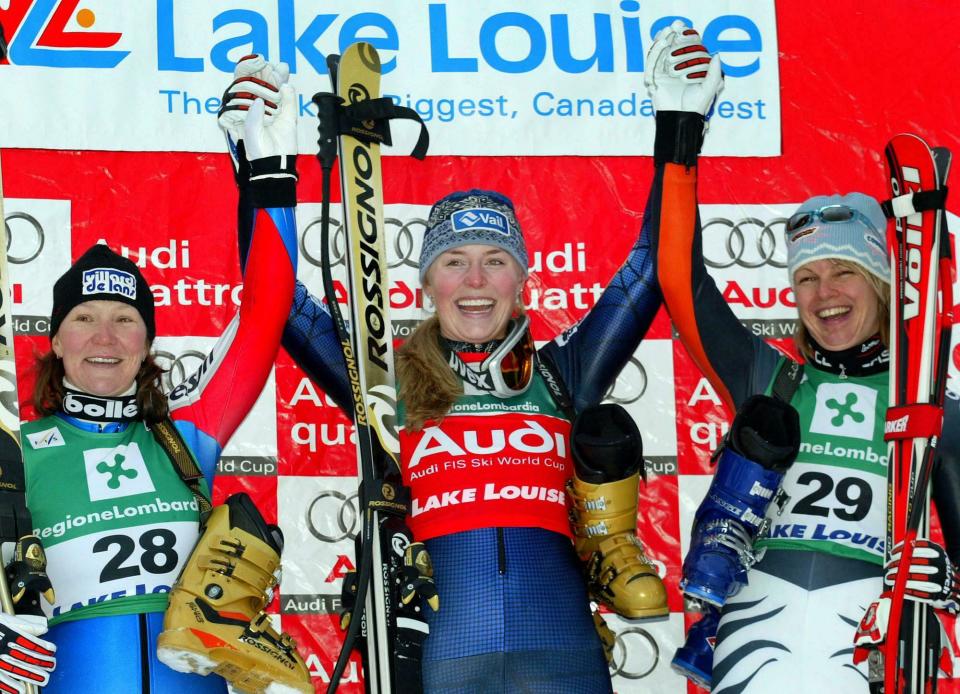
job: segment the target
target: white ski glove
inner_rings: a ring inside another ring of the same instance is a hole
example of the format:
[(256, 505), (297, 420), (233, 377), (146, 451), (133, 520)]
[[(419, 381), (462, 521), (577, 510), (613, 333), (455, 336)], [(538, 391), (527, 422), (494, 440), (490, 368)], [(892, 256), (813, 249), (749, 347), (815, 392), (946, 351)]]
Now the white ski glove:
[(56, 645), (39, 637), (47, 632), (47, 623), (45, 617), (29, 615), (12, 615), (0, 612), (0, 691), (23, 693), (28, 683), (42, 687), (49, 682), (50, 674), (56, 667)]
[[(243, 126), (243, 138), (245, 145), (247, 159), (251, 162), (271, 157), (288, 157), (297, 155), (297, 129), (296, 92), (289, 84), (284, 84), (279, 87), (279, 102), (272, 118), (267, 117), (265, 100), (256, 98), (249, 107)], [(255, 180), (255, 176), (251, 175), (251, 180)]]
[[(942, 546), (930, 540), (924, 539), (916, 539), (905, 590), (906, 599), (928, 604), (937, 609), (943, 609), (955, 614), (960, 610), (960, 577)], [(890, 559), (884, 568), (884, 586), (889, 589), (894, 586), (902, 552), (902, 542), (893, 547)]]
[(676, 19), (671, 25), (658, 33), (646, 57), (644, 76), (644, 82), (651, 96), (656, 111), (676, 111), (695, 112), (705, 116), (722, 88), (724, 80), (718, 55), (711, 57), (701, 42), (699, 34)]
[(233, 80), (224, 92), (218, 114), (218, 123), (225, 135), (234, 167), (234, 171), (239, 185), (244, 185), (249, 177), (248, 158), (241, 145), (244, 135), (244, 126), (250, 108), (257, 98), (264, 101), (263, 123), (268, 125), (272, 123), (276, 116), (280, 107), (280, 87), (288, 82), (289, 69), (286, 63), (273, 64), (268, 62), (259, 53), (245, 56), (239, 60), (235, 68)]
[(276, 114), (279, 105), (280, 95), (279, 90), (282, 85), (287, 83), (289, 76), (289, 68), (286, 63), (273, 64), (268, 62), (259, 53), (240, 58), (235, 68), (234, 79), (224, 92), (218, 114), (218, 124), (235, 143), (243, 138), (243, 126), (249, 108), (258, 97), (265, 102), (264, 119), (266, 123), (270, 123)]

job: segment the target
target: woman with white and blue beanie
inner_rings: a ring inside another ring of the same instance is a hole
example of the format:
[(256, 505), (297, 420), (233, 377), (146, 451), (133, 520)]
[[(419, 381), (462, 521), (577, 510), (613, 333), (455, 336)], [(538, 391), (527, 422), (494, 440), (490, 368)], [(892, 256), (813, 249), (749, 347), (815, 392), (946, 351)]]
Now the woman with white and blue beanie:
[[(660, 286), (672, 319), (687, 350), (732, 413), (757, 393), (767, 393), (788, 402), (798, 411), (801, 441), (795, 463), (777, 471), (781, 490), (762, 488), (765, 497), (781, 500), (748, 533), (745, 519), (729, 516), (708, 529), (695, 524), (681, 584), (687, 593), (714, 605), (692, 630), (673, 662), (691, 678), (719, 692), (868, 692), (867, 667), (853, 664), (853, 641), (864, 609), (880, 594), (883, 582), (888, 448), (883, 438), (889, 379), (888, 328), (891, 277), (885, 245), (886, 220), (877, 200), (860, 193), (814, 197), (801, 204), (786, 225), (787, 266), (799, 313), (795, 341), (806, 362), (802, 367), (740, 324), (705, 268), (696, 196), (697, 158), (704, 131), (704, 116), (689, 104), (711, 102), (716, 94), (699, 85), (677, 85), (666, 63), (649, 62), (650, 82), (657, 113), (656, 182), (663, 186), (662, 217), (652, 226)], [(960, 511), (956, 502), (960, 488), (960, 408), (956, 399), (947, 398), (942, 438), (933, 475), (935, 501), (947, 540), (947, 551), (928, 541), (917, 553), (917, 573), (927, 577), (911, 583), (912, 597), (938, 607), (956, 609), (958, 596), (952, 561), (960, 559)], [(723, 470), (722, 457), (702, 510), (723, 484), (743, 484), (744, 475), (770, 473), (738, 465)], [(725, 554), (740, 575), (719, 591), (709, 569)], [(678, 27), (663, 37), (664, 55), (676, 56), (694, 32)], [(672, 108), (657, 102), (672, 93), (677, 99)], [(710, 547), (698, 541), (702, 537), (715, 540)]]
[[(589, 607), (588, 593), (620, 613), (633, 618), (660, 618), (668, 613), (664, 586), (635, 541), (638, 478), (643, 464), (639, 434), (628, 414), (616, 405), (596, 406), (642, 338), (659, 304), (650, 276), (645, 245), (637, 248), (590, 313), (560, 339), (535, 351), (521, 300), (528, 267), (526, 247), (510, 200), (496, 192), (472, 190), (448, 195), (433, 206), (426, 227), (420, 259), (420, 280), (435, 311), (398, 351), (402, 458), (405, 480), (412, 490), (413, 510), (408, 521), (417, 539), (425, 541), (433, 561), (442, 608), (429, 618), (431, 631), (424, 648), (424, 680), (426, 691), (511, 691), (608, 692), (611, 680)], [(603, 512), (587, 511), (605, 496), (609, 504)], [(569, 489), (575, 516), (568, 519), (565, 487)], [(587, 586), (577, 553), (588, 565)], [(559, 391), (550, 391), (549, 380), (559, 383)], [(597, 532), (605, 520), (608, 532)]]

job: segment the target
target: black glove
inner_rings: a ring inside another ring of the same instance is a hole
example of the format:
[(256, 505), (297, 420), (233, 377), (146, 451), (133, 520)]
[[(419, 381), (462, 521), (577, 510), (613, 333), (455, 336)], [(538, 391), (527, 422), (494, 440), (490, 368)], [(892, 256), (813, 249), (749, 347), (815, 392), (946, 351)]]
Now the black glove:
[(433, 569), (432, 562), (424, 544), (419, 542), (414, 542), (407, 546), (404, 552), (404, 586), (401, 599), (404, 604), (409, 604), (419, 594), (435, 612), (439, 609), (439, 599), (433, 578)]
[(733, 451), (759, 464), (768, 469), (783, 473), (792, 465), (799, 451), (800, 437), (799, 415), (792, 406), (776, 398), (764, 395), (754, 395), (744, 401), (737, 412), (726, 440)]
[(6, 567), (6, 575), (13, 603), (20, 603), (27, 592), (40, 593), (51, 605), (54, 601), (55, 595), (51, 582), (46, 572), (47, 561), (41, 542), (35, 535), (26, 535), (16, 542), (13, 561)]

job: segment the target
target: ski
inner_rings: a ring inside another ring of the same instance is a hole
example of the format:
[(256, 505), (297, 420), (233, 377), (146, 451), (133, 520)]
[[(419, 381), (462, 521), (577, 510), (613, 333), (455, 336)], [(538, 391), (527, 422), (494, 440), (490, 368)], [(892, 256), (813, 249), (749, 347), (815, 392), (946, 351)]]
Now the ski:
[(891, 694), (935, 692), (941, 653), (939, 622), (931, 607), (903, 599), (916, 538), (929, 536), (930, 479), (943, 419), (943, 404), (949, 355), (952, 300), (950, 247), (945, 215), (945, 180), (949, 170), (950, 154), (946, 149), (932, 149), (916, 135), (902, 134), (892, 138), (885, 151), (889, 168), (892, 199), (883, 205), (895, 222), (888, 232), (888, 247), (893, 275), (891, 298), (889, 399), (885, 430), (888, 447), (888, 481), (886, 543), (887, 560), (895, 543), (904, 543), (893, 589), (885, 591), (866, 613), (857, 637), (872, 630), (875, 649), (868, 654), (870, 691)]
[[(395, 417), (397, 402), (389, 305), (380, 154), (380, 144), (391, 144), (388, 121), (394, 117), (420, 121), (421, 134), (413, 155), (422, 158), (427, 148), (426, 130), (418, 115), (380, 97), (381, 65), (377, 51), (368, 43), (350, 45), (342, 55), (327, 58), (334, 92), (314, 95), (320, 118), (320, 160), (323, 173), (323, 270), (325, 296), (338, 332), (351, 386), (356, 436), (362, 522), (356, 557), (357, 572), (345, 580), (345, 602), (352, 602), (343, 647), (331, 676), (328, 692), (335, 691), (353, 648), (361, 642), (365, 689), (371, 693), (421, 691), (419, 655), (428, 629), (416, 601), (404, 605), (400, 592), (406, 582), (404, 553), (414, 540), (405, 522), (410, 492), (402, 485), (399, 458), (399, 441)], [(340, 313), (330, 271), (329, 212), (330, 172), (339, 152), (350, 317), (349, 326)]]
[[(11, 284), (6, 251), (10, 242), (3, 201), (2, 168), (0, 166), (0, 379), (7, 381), (8, 385), (0, 402), (0, 543), (15, 543), (22, 538), (32, 534), (32, 521), (26, 505), (24, 468), (19, 435), (19, 404), (14, 347), (13, 318)], [(14, 606), (5, 569), (0, 571), (0, 609), (9, 614), (14, 614)], [(28, 694), (36, 693), (39, 688), (27, 683), (24, 691)]]

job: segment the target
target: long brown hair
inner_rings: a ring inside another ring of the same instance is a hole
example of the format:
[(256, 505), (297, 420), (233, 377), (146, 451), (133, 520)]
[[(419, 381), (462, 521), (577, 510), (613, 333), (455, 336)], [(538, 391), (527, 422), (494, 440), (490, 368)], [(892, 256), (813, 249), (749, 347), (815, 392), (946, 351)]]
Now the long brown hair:
[[(890, 284), (882, 280), (859, 265), (848, 261), (836, 259), (831, 262), (845, 269), (853, 271), (865, 279), (878, 298), (878, 310), (879, 332), (881, 341), (884, 346), (889, 346), (890, 298)], [(798, 349), (805, 359), (810, 360), (813, 356), (813, 349), (809, 332), (802, 320), (798, 317), (796, 323), (796, 328), (794, 339)]]
[[(32, 396), (33, 405), (41, 416), (51, 415), (60, 409), (65, 395), (63, 380), (65, 373), (62, 360), (51, 350), (37, 359), (35, 369), (37, 376)], [(140, 418), (149, 425), (165, 419), (169, 411), (167, 399), (162, 389), (161, 378), (164, 370), (155, 360), (152, 354), (148, 353), (140, 368), (136, 377), (137, 388), (136, 397)]]

